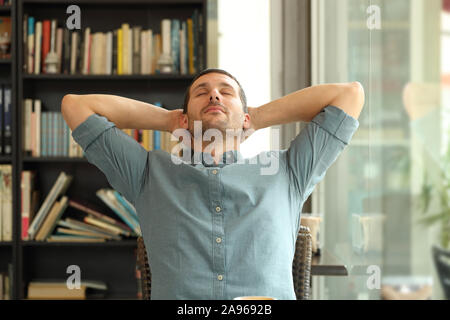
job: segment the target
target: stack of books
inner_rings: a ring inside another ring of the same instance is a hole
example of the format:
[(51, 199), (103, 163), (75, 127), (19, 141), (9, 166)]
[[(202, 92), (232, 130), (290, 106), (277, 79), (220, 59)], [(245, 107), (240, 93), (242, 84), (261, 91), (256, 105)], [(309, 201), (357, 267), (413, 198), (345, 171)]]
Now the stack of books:
[(46, 156), (56, 156), (83, 157), (84, 153), (81, 147), (75, 141), (72, 136), (72, 132), (63, 118), (61, 112), (42, 111), (42, 103), (40, 99), (25, 99), (23, 103), (24, 107), (23, 128), (24, 132), (23, 137), (23, 147), (25, 154), (35, 157)]
[[(141, 232), (136, 211), (133, 205), (115, 190), (106, 188), (98, 190), (95, 194), (118, 216), (119, 220), (101, 212), (84, 202), (68, 198), (65, 193), (72, 180), (72, 176), (68, 175), (64, 172), (61, 172), (45, 200), (36, 214), (30, 210), (33, 205), (31, 200), (33, 192), (32, 188), (35, 172), (25, 171), (22, 174), (22, 214), (22, 239), (53, 242), (104, 242), (108, 240), (120, 240), (124, 237), (140, 236)], [(63, 214), (68, 207), (72, 207), (76, 213), (76, 217), (66, 217), (62, 219)]]
[(82, 281), (78, 286), (70, 287), (65, 280), (42, 280), (36, 279), (28, 284), (28, 288), (27, 299), (36, 299), (59, 300), (63, 300), (67, 299), (72, 300), (95, 299), (104, 299), (107, 290), (107, 286), (104, 282), (98, 281)]
[[(204, 27), (203, 17), (196, 8), (191, 17), (185, 20), (173, 19), (162, 19), (160, 30), (145, 29), (141, 26), (132, 26), (124, 21), (119, 28), (106, 32), (96, 32), (89, 27), (79, 30), (72, 31), (65, 27), (58, 27), (57, 19), (45, 19), (37, 22), (33, 16), (25, 14), (23, 24), (24, 72), (31, 74), (52, 73), (97, 75), (101, 74), (108, 75), (116, 74), (121, 75), (140, 74), (147, 75), (160, 73), (161, 69), (157, 62), (162, 53), (167, 53), (172, 57), (173, 63), (172, 73), (179, 74), (194, 74), (204, 69), (205, 61), (203, 54), (203, 42), (201, 38)], [(46, 58), (50, 51), (59, 58), (56, 72), (46, 70)]]
[[(84, 157), (84, 152), (72, 136), (72, 131), (64, 120), (60, 112), (46, 111), (42, 111), (42, 103), (40, 99), (24, 99), (23, 136), (23, 148), (26, 155), (30, 155), (34, 157), (50, 157), (54, 156), (77, 157)], [(166, 132), (149, 130), (127, 129), (121, 129), (126, 133), (144, 147), (147, 151), (156, 150), (163, 150), (171, 154), (178, 141), (172, 138), (172, 133)], [(154, 105), (162, 107), (162, 103), (156, 101)]]

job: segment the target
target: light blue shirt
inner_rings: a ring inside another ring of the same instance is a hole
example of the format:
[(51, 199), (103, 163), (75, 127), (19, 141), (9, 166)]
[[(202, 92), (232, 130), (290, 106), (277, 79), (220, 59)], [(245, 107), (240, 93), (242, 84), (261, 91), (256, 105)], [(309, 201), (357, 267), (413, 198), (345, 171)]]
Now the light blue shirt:
[[(175, 162), (169, 153), (159, 150), (148, 152), (137, 142), (105, 118), (96, 114), (92, 115), (73, 131), (73, 137), (82, 147), (89, 162), (98, 167), (106, 176), (111, 186), (127, 198), (136, 207), (152, 273), (152, 299), (232, 299), (239, 296), (257, 295), (274, 297), (278, 299), (296, 299), (292, 276), (292, 264), (303, 204), (327, 170), (348, 143), (359, 125), (358, 121), (335, 106), (327, 106), (305, 127), (291, 143), (287, 150), (265, 151), (252, 158), (244, 159), (238, 150), (224, 153), (224, 163), (217, 165), (212, 163), (210, 153), (200, 153), (202, 162), (181, 161)], [(270, 174), (262, 174), (262, 170), (270, 166), (277, 163), (278, 169)]]

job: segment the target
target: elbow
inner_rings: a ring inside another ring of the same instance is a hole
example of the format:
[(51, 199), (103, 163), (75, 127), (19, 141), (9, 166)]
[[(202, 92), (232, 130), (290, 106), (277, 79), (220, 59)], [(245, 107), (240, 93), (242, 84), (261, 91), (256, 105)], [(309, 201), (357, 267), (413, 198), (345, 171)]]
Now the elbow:
[(355, 82), (351, 82), (350, 85), (351, 94), (355, 102), (356, 108), (362, 110), (363, 107), (365, 103), (365, 93), (364, 88), (360, 82), (356, 81)]
[(76, 99), (76, 95), (72, 94), (66, 94), (63, 98), (61, 102), (61, 112), (64, 114), (67, 109), (72, 108), (70, 107), (74, 105), (74, 100)]

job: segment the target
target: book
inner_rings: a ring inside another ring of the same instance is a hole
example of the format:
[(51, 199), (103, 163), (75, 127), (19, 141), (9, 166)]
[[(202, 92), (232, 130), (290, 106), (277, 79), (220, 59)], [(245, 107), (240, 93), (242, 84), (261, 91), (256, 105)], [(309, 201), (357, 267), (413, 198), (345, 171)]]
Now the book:
[(71, 175), (67, 175), (65, 172), (61, 172), (53, 185), (51, 190), (48, 194), (38, 212), (29, 227), (28, 234), (31, 241), (35, 236), (38, 230), (41, 226), (51, 207), (58, 196), (65, 193), (66, 190), (70, 184), (73, 178)]
[(2, 146), (3, 153), (8, 155), (12, 154), (12, 116), (11, 93), (11, 88), (8, 84), (3, 87), (3, 144), (3, 148)]
[(117, 199), (119, 201), (119, 205), (123, 207), (127, 212), (131, 214), (131, 215), (135, 220), (138, 224), (138, 216), (135, 208), (128, 200), (115, 190), (112, 190), (112, 191), (114, 195)]
[(100, 220), (93, 217), (87, 216), (83, 218), (83, 222), (108, 230), (117, 235), (119, 235), (123, 233), (123, 230), (117, 227)]
[[(153, 150), (160, 150), (161, 148), (161, 131), (155, 130), (153, 130)], [(162, 103), (160, 102), (156, 102), (152, 104), (159, 107), (162, 107)]]
[(71, 235), (67, 235), (55, 234), (46, 239), (47, 242), (103, 242), (107, 241), (104, 238), (90, 237)]
[[(34, 239), (38, 241), (40, 241), (44, 240), (47, 233), (49, 227), (48, 224), (48, 219), (50, 216), (54, 216), (58, 211), (59, 213), (60, 203), (59, 201), (55, 201), (52, 206), (47, 217), (45, 219), (42, 225), (42, 226), (37, 233)], [(45, 236), (44, 234), (45, 232)]]
[(62, 69), (63, 51), (63, 28), (57, 28), (56, 33), (56, 51), (58, 58), (58, 65), (57, 67), (58, 73), (62, 73)]
[(133, 26), (132, 29), (133, 39), (132, 44), (133, 48), (132, 65), (132, 73), (135, 74), (139, 74), (141, 69), (140, 62), (140, 51), (141, 47), (140, 36), (142, 28), (141, 26)]
[(133, 230), (136, 235), (140, 235), (140, 230), (139, 223), (128, 213), (120, 207), (115, 197), (110, 189), (101, 189), (96, 191), (96, 195), (111, 209)]
[(12, 222), (13, 218), (12, 203), (12, 166), (8, 164), (2, 164), (0, 167), (0, 203), (1, 206), (0, 211), (0, 215), (2, 215), (2, 219), (1, 230), (2, 235), (0, 239), (3, 241), (12, 241)]
[(31, 202), (34, 185), (35, 175), (35, 171), (24, 170), (21, 174), (21, 232), (22, 230), (21, 237), (22, 240), (28, 240), (28, 231), (29, 223), (31, 220), (32, 215), (31, 210), (32, 212)]
[(63, 196), (60, 201), (55, 201), (53, 206), (38, 232), (36, 236), (36, 241), (42, 241), (49, 237), (53, 231), (58, 221), (66, 209), (68, 205), (68, 196)]
[(42, 21), (42, 39), (41, 58), (41, 62), (40, 60), (42, 73), (46, 73), (45, 64), (45, 59), (48, 53), (50, 52), (51, 22), (49, 19), (46, 19)]
[(28, 284), (28, 290), (27, 299), (50, 299), (54, 300), (63, 299), (72, 299), (77, 300), (93, 298), (104, 298), (108, 288), (104, 282), (98, 281), (81, 281), (78, 289), (77, 287), (70, 289), (67, 283), (67, 280), (59, 280), (35, 279)]
[(117, 74), (120, 75), (124, 74), (123, 65), (123, 32), (122, 28), (119, 28), (117, 31)]
[(35, 33), (34, 37), (35, 42), (34, 47), (35, 50), (33, 59), (34, 63), (34, 73), (36, 74), (40, 74), (41, 70), (41, 55), (42, 35), (42, 23), (41, 21), (37, 21), (35, 25)]
[(24, 138), (23, 142), (24, 150), (27, 153), (31, 154), (31, 126), (30, 128), (31, 122), (31, 115), (33, 104), (33, 100), (31, 99), (24, 99), (24, 117), (23, 121), (24, 133)]
[(70, 218), (66, 218), (63, 220), (58, 221), (58, 225), (61, 226), (77, 230), (86, 231), (97, 233), (104, 236), (107, 236), (115, 240), (121, 240), (122, 238), (114, 233), (113, 233), (108, 230), (92, 225)]
[(97, 210), (90, 205), (83, 203), (82, 204), (80, 200), (76, 200), (73, 199), (69, 200), (69, 206), (81, 211), (100, 220), (118, 227), (122, 229), (124, 234), (128, 236), (129, 235), (131, 234), (132, 230), (126, 225), (117, 220), (102, 213)]
[(111, 236), (103, 235), (101, 234), (88, 231), (74, 229), (59, 227), (56, 230), (57, 233), (61, 235), (65, 235), (80, 236), (98, 238), (107, 239), (111, 239)]
[(171, 22), (171, 35), (170, 39), (171, 43), (171, 53), (173, 60), (174, 64), (172, 65), (174, 66), (173, 71), (175, 73), (180, 73), (180, 24), (180, 20), (174, 18)]
[[(11, 30), (11, 17), (9, 16), (0, 16), (0, 34), (4, 35), (4, 33), (8, 35), (10, 39), (14, 38), (13, 37)], [(5, 52), (1, 52), (0, 55), (1, 58), (11, 58), (11, 45), (9, 45), (5, 48)], [(10, 40), (10, 44), (12, 44), (11, 43), (13, 40)]]
[(189, 74), (195, 74), (194, 55), (194, 39), (193, 22), (191, 18), (187, 18), (187, 32), (188, 52), (188, 62)]
[(40, 134), (41, 130), (40, 126), (41, 112), (41, 102), (39, 99), (35, 99), (33, 105), (32, 113), (31, 118), (31, 142), (32, 156), (36, 157), (40, 156)]
[(35, 73), (34, 72), (34, 58), (35, 52), (34, 48), (35, 44), (35, 21), (34, 17), (30, 16), (29, 18), (28, 16), (27, 27), (28, 32), (27, 35), (27, 70), (29, 74)]
[(84, 62), (83, 67), (82, 74), (88, 74), (90, 73), (89, 62), (89, 51), (91, 50), (90, 45), (90, 31), (91, 31), (90, 27), (86, 27), (84, 31), (84, 38), (85, 44), (87, 43), (84, 48), (83, 57), (84, 55)]

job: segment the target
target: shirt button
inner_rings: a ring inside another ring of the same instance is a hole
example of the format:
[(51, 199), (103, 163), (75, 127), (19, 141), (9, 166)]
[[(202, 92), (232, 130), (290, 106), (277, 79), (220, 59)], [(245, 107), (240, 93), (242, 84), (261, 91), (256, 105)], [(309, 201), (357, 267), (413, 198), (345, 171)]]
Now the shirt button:
[(222, 240), (219, 236), (217, 239), (216, 237), (216, 242), (219, 243), (221, 243)]
[(211, 171), (213, 172), (212, 173), (215, 175), (216, 175), (218, 171), (215, 169)]
[(221, 208), (220, 207), (216, 207), (216, 212), (220, 212), (221, 210)]
[(220, 281), (224, 280), (223, 279), (223, 275), (218, 275), (217, 279)]

